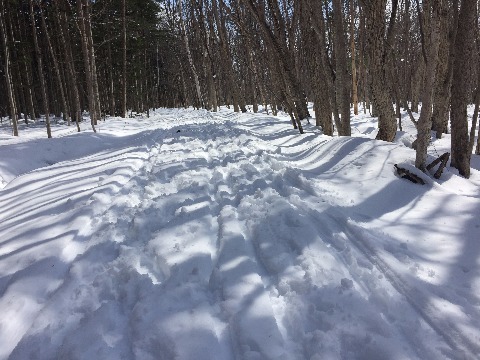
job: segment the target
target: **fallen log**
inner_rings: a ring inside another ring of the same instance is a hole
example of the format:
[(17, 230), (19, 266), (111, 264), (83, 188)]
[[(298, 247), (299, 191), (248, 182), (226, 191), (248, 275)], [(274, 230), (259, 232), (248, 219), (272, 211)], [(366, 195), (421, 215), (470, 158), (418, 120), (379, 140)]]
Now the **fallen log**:
[(408, 180), (414, 183), (424, 185), (425, 183), (423, 179), (404, 168), (400, 167), (396, 164), (394, 164), (394, 166), (397, 172), (398, 176), (400, 176), (400, 177)]
[(426, 166), (427, 170), (431, 170), (433, 168), (439, 163), (440, 163), (440, 165), (434, 175), (434, 179), (439, 179), (443, 172), (443, 171), (447, 164), (450, 154), (451, 153), (446, 152), (433, 161), (428, 165)]

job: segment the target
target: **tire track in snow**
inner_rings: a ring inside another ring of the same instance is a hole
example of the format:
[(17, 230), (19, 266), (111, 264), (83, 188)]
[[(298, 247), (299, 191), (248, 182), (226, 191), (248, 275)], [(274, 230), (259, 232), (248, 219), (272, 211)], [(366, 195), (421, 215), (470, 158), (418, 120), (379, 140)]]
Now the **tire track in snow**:
[[(378, 257), (373, 248), (366, 247), (356, 241), (353, 230), (348, 230), (349, 222), (336, 219), (344, 230), (348, 243), (360, 252), (375, 269), (384, 275), (387, 280), (398, 293), (405, 297), (412, 307), (438, 335), (442, 337), (449, 346), (458, 352), (458, 356), (454, 354), (449, 354), (453, 357), (464, 358), (473, 358), (478, 348), (468, 339), (463, 339), (461, 332), (448, 333), (443, 330), (442, 325), (436, 324), (436, 319), (423, 310), (414, 289), (409, 288), (401, 279), (382, 259)], [(266, 249), (261, 249), (263, 245), (256, 240), (246, 235), (241, 229), (237, 233), (227, 234), (227, 238), (219, 229), (219, 244), (230, 243), (230, 239), (237, 239), (231, 243), (247, 244), (253, 239), (255, 245), (252, 250), (242, 249), (240, 253), (250, 252), (251, 259), (255, 259), (257, 270), (252, 272), (261, 290), (259, 281), (265, 283), (259, 264), (271, 269), (268, 276), (272, 278), (272, 282), (278, 292), (284, 291), (284, 285), (275, 282), (275, 276), (280, 280), (284, 275), (280, 271), (284, 265), (271, 263), (265, 257)], [(227, 205), (230, 200), (234, 206), (242, 203), (245, 197), (252, 196), (253, 184), (247, 182), (243, 187), (243, 192), (241, 186), (232, 187), (231, 178), (226, 183), (217, 187), (213, 194), (214, 198), (218, 193), (224, 199), (216, 202), (219, 211), (218, 220), (219, 228), (227, 224), (233, 228), (238, 227), (238, 215)], [(282, 164), (275, 166), (275, 171), (285, 168), (285, 181), (271, 175), (267, 176), (265, 188), (273, 186), (279, 189), (282, 197), (287, 197), (298, 191), (307, 193), (309, 195), (315, 195), (315, 189), (307, 186), (293, 169)], [(238, 317), (234, 315), (231, 319), (231, 331), (247, 344), (250, 340), (241, 334), (248, 327), (238, 321)], [(216, 159), (210, 159), (209, 168), (216, 169), (222, 165), (234, 163), (238, 158), (234, 156), (229, 158), (222, 154)], [(225, 256), (221, 250), (218, 254), (217, 265), (220, 269), (228, 270), (228, 262), (224, 262)], [(297, 249), (294, 243), (290, 243), (286, 249), (285, 254), (302, 251)], [(297, 279), (287, 286), (291, 289), (292, 283), (296, 286), (310, 286), (301, 279)], [(297, 265), (297, 259), (291, 256), (284, 259), (287, 265)], [(261, 351), (257, 344), (251, 343), (245, 351)], [(225, 303), (228, 304), (230, 299), (233, 308), (237, 300), (234, 296), (226, 297)], [(246, 132), (233, 128), (227, 130), (237, 136)], [(296, 210), (308, 215), (308, 209), (296, 208)], [(343, 246), (334, 239), (329, 243), (335, 246)], [(235, 292), (233, 287), (230, 291), (228, 287), (223, 290), (226, 294)], [(212, 283), (215, 284), (220, 273), (212, 277)], [(263, 155), (267, 158), (275, 158), (267, 152)], [(426, 354), (425, 349), (419, 353), (419, 358)], [(219, 144), (213, 144), (216, 152)], [(242, 350), (237, 343), (237, 352)], [(237, 264), (239, 272), (243, 266)], [(222, 116), (224, 120), (232, 120)], [(238, 144), (244, 148), (246, 144)], [(306, 267), (304, 273), (309, 273)], [(281, 268), (274, 268), (277, 264)], [(275, 320), (275, 313), (271, 316)], [(245, 269), (250, 268), (245, 264)], [(349, 264), (345, 263), (347, 269)], [(277, 182), (272, 184), (272, 180)], [(267, 307), (271, 307), (271, 302)], [(233, 309), (230, 313), (235, 313)], [(289, 157), (284, 156), (285, 160)]]
[[(203, 249), (201, 255), (184, 242), (178, 241), (174, 249), (192, 256), (193, 261), (177, 265), (167, 261), (171, 253), (170, 249), (158, 248), (159, 236), (166, 235), (162, 230), (186, 225), (193, 232), (193, 236), (201, 234), (196, 217), (209, 214), (209, 210), (196, 211), (198, 204), (209, 200), (208, 196), (190, 196), (198, 190), (203, 191), (202, 187), (190, 181), (190, 167), (180, 166), (168, 167), (169, 154), (173, 161), (183, 161), (196, 151), (192, 143), (185, 147), (186, 140), (173, 139), (167, 143), (162, 143), (152, 148), (142, 169), (130, 180), (128, 188), (115, 199), (112, 204), (103, 214), (100, 225), (110, 223), (105, 230), (98, 234), (100, 238), (111, 236), (118, 244), (114, 246), (116, 254), (106, 266), (93, 274), (91, 279), (82, 277), (84, 281), (97, 283), (101, 290), (92, 297), (98, 296), (109, 304), (120, 304), (123, 309), (119, 322), (125, 321), (129, 323), (130, 335), (124, 335), (131, 343), (132, 358), (136, 356), (144, 359), (157, 358), (159, 350), (168, 359), (176, 357), (192, 358), (195, 350), (184, 345), (198, 340), (203, 352), (197, 355), (197, 359), (228, 358), (225, 348), (217, 343), (222, 339), (222, 326), (211, 321), (216, 309), (202, 310), (211, 301), (202, 295), (208, 287), (209, 261)], [(212, 330), (200, 331), (202, 322), (210, 322)], [(175, 153), (182, 147), (191, 149), (184, 157)], [(110, 285), (108, 279), (129, 279), (124, 284), (113, 281)], [(179, 324), (190, 325), (190, 332), (177, 328)], [(183, 312), (188, 309), (199, 313), (184, 317)], [(180, 316), (175, 323), (170, 323), (169, 318), (174, 315)], [(72, 334), (84, 332), (83, 324)], [(66, 347), (72, 349), (75, 345), (67, 340)], [(206, 162), (197, 163), (200, 171)], [(188, 236), (181, 234), (183, 238), (193, 240)], [(100, 343), (93, 341), (92, 348)], [(172, 304), (176, 304), (174, 309), (169, 309)], [(123, 301), (119, 296), (127, 297)], [(151, 283), (145, 281), (150, 277)], [(138, 283), (135, 289), (131, 286)]]
[(255, 259), (254, 249), (243, 234), (235, 209), (228, 205), (222, 208), (218, 217), (219, 227), (218, 243), (219, 251), (217, 263), (210, 282), (212, 287), (221, 293), (222, 306), (228, 317), (235, 346), (235, 351), (241, 358), (284, 359), (288, 358), (284, 348), (284, 340), (278, 328), (276, 319), (272, 309), (270, 298), (265, 288), (259, 267)]
[[(373, 266), (386, 278), (391, 285), (400, 295), (404, 297), (417, 314), (449, 345), (454, 352), (450, 353), (449, 356), (456, 359), (478, 359), (480, 356), (480, 346), (465, 335), (457, 328), (456, 324), (449, 321), (440, 321), (436, 315), (440, 310), (431, 305), (430, 301), (422, 291), (412, 287), (402, 280), (401, 276), (390, 267), (377, 253), (374, 247), (369, 245), (368, 230), (356, 225), (352, 225), (346, 218), (333, 209), (328, 210), (336, 215), (330, 217), (332, 221), (337, 222), (340, 226), (346, 236), (342, 237), (351, 245), (357, 249), (368, 261)], [(330, 242), (332, 246), (338, 250), (343, 251), (347, 243), (342, 243), (342, 240), (333, 238)]]
[[(111, 352), (130, 358), (134, 358), (132, 351), (143, 359), (156, 358), (155, 354), (160, 348), (168, 359), (179, 356), (173, 341), (164, 331), (146, 326), (141, 312), (156, 308), (155, 304), (149, 304), (152, 298), (165, 298), (165, 291), (153, 285), (167, 283), (171, 277), (175, 278), (175, 272), (148, 245), (150, 234), (177, 218), (182, 218), (182, 214), (173, 211), (163, 215), (159, 225), (152, 226), (151, 216), (156, 214), (148, 197), (156, 192), (146, 186), (157, 181), (155, 166), (162, 154), (159, 138), (150, 141), (151, 145), (147, 145), (147, 156), (136, 173), (126, 181), (112, 202), (102, 201), (109, 207), (101, 209), (95, 206), (96, 200), (104, 200), (96, 191), (85, 204), (95, 210), (95, 224), (96, 232), (86, 252), (76, 258), (69, 268), (65, 284), (52, 294), (49, 303), (32, 328), (38, 331), (42, 323), (51, 322), (52, 330), (61, 329), (60, 334), (70, 334), (67, 339), (55, 334), (51, 335), (54, 344), (45, 351), (54, 351), (55, 345), (61, 344), (60, 355), (70, 357), (68, 352), (75, 352), (78, 345), (75, 340), (79, 336), (84, 337), (86, 331), (96, 334), (103, 329), (91, 329), (96, 317), (103, 319), (104, 323), (114, 327), (106, 332), (109, 338), (123, 338), (122, 343), (134, 343), (130, 349), (118, 350), (118, 346), (112, 347)], [(35, 337), (28, 336), (20, 345), (14, 354), (20, 355), (34, 352), (35, 347)], [(213, 352), (205, 351), (204, 359), (212, 359), (216, 348), (211, 336), (207, 334), (202, 340)], [(52, 307), (56, 307), (66, 323), (57, 325), (52, 319), (47, 320)], [(101, 336), (91, 340), (91, 348), (98, 351), (97, 356), (104, 348)], [(193, 203), (188, 194), (178, 205), (187, 207)], [(174, 198), (164, 204), (169, 210), (178, 198)], [(170, 170), (170, 176), (174, 177), (179, 172), (179, 168)], [(112, 313), (118, 313), (114, 322), (111, 317)], [(156, 337), (144, 336), (151, 331)], [(85, 358), (96, 357), (85, 352)], [(104, 304), (97, 309), (96, 301)], [(106, 264), (97, 263), (102, 257)], [(53, 352), (45, 358), (54, 358)], [(86, 284), (95, 284), (92, 288)]]
[[(195, 156), (197, 143), (191, 142), (186, 147), (186, 140), (172, 136), (165, 140), (150, 168), (145, 185), (145, 197), (142, 210), (137, 213), (138, 222), (136, 238), (145, 244), (144, 251), (150, 262), (144, 270), (152, 279), (154, 284), (149, 294), (135, 305), (132, 315), (132, 325), (134, 333), (134, 353), (143, 358), (156, 358), (159, 351), (165, 353), (166, 358), (188, 358), (209, 359), (217, 357), (228, 359), (223, 332), (223, 326), (214, 319), (215, 309), (211, 307), (206, 291), (212, 262), (209, 255), (208, 240), (205, 236), (210, 224), (207, 220), (211, 217), (209, 207), (201, 204), (208, 204), (210, 199), (207, 195), (203, 195), (204, 186), (196, 182), (207, 175), (201, 172), (205, 163)], [(191, 162), (189, 166), (178, 166), (185, 161)], [(197, 192), (198, 196), (192, 197), (191, 194)], [(175, 228), (185, 228), (177, 232)]]
[[(242, 213), (242, 221), (246, 222), (245, 229), (247, 238), (254, 246), (254, 258), (267, 271), (262, 280), (270, 292), (271, 305), (275, 304), (280, 312), (274, 315), (277, 319), (278, 324), (283, 323), (281, 332), (284, 338), (285, 346), (296, 356), (309, 358), (316, 355), (313, 344), (308, 344), (309, 340), (295, 334), (298, 330), (284, 328), (299, 325), (285, 324), (290, 316), (284, 311), (296, 313), (295, 304), (296, 299), (307, 298), (315, 292), (316, 285), (312, 282), (311, 273), (316, 271), (316, 263), (309, 260), (310, 253), (309, 246), (309, 241), (317, 241), (311, 237), (317, 232), (311, 228), (306, 220), (309, 216), (309, 209), (305, 209), (301, 204), (293, 205), (295, 197), (308, 195), (318, 197), (314, 188), (301, 177), (299, 171), (277, 160), (275, 148), (261, 153), (263, 163), (267, 164), (268, 171), (264, 168), (257, 171), (262, 172), (267, 183), (260, 194), (246, 194), (238, 204), (245, 209), (239, 209)], [(253, 214), (249, 214), (248, 206), (254, 209), (262, 209)], [(328, 291), (344, 291), (339, 282), (336, 288)], [(356, 346), (346, 344), (347, 351), (351, 351)], [(320, 303), (320, 307), (330, 308), (326, 299), (325, 304)], [(329, 350), (324, 349), (318, 354), (326, 354)], [(329, 327), (328, 322), (323, 325), (318, 325)], [(348, 273), (349, 264), (345, 264)], [(427, 353), (424, 349), (423, 354)]]
[[(452, 324), (445, 323), (439, 324), (434, 316), (430, 316), (429, 313), (434, 314), (437, 309), (431, 308), (426, 311), (424, 309), (428, 301), (423, 294), (419, 297), (417, 292), (402, 281), (400, 277), (376, 254), (375, 250), (364, 241), (358, 240), (347, 221), (342, 221), (341, 226), (345, 231), (346, 237), (351, 245), (353, 245), (378, 271), (384, 275), (394, 289), (406, 299), (415, 312), (419, 314), (425, 321), (456, 353), (448, 354), (454, 358), (460, 358), (473, 359), (478, 358), (480, 351), (480, 347), (463, 334), (459, 329), (455, 328), (450, 332)], [(298, 175), (296, 170), (290, 169), (287, 165), (279, 165), (287, 170), (285, 179), (292, 188), (296, 188), (308, 195), (318, 196), (313, 188), (304, 182)], [(257, 251), (256, 257), (262, 261), (272, 275), (278, 272), (277, 265), (268, 261), (262, 252), (262, 244), (257, 242), (255, 247)], [(334, 246), (346, 246), (333, 239), (333, 242), (328, 241)], [(295, 251), (295, 244), (291, 244), (290, 251)], [(273, 155), (267, 155), (268, 158), (274, 159)], [(449, 329), (449, 332), (444, 331), (445, 327)], [(288, 190), (286, 188), (286, 193), (282, 195), (288, 195)], [(288, 156), (283, 159), (288, 161)], [(339, 219), (331, 219), (338, 222)], [(277, 248), (273, 251), (279, 251)], [(292, 260), (286, 261), (292, 263)], [(423, 353), (425, 356), (425, 349)]]
[[(217, 300), (221, 305), (223, 316), (228, 322), (235, 357), (248, 359), (258, 357), (266, 359), (289, 358), (283, 347), (284, 340), (279, 330), (268, 292), (265, 288), (265, 274), (257, 260), (255, 251), (249, 239), (245, 238), (235, 208), (244, 198), (267, 186), (266, 180), (259, 180), (263, 175), (255, 163), (261, 159), (256, 151), (248, 146), (251, 140), (241, 137), (242, 132), (230, 127), (232, 123), (225, 123), (225, 130), (216, 129), (216, 135), (225, 131), (226, 138), (215, 137), (214, 141), (208, 140), (208, 148), (203, 149), (207, 159), (206, 167), (211, 171), (211, 185), (208, 191), (212, 201), (212, 214), (216, 216), (218, 225), (217, 250), (212, 259), (215, 264), (209, 282), (212, 291), (219, 294)], [(236, 132), (240, 136), (232, 142), (229, 135)]]
[[(156, 314), (142, 304), (136, 309), (151, 314), (150, 319), (165, 319), (165, 324), (169, 323), (168, 317), (180, 315), (172, 329), (166, 330), (165, 325), (151, 328), (158, 335), (168, 336), (173, 347), (172, 351), (181, 358), (228, 359), (234, 356), (233, 351), (228, 349), (232, 337), (227, 336), (228, 328), (224, 321), (224, 316), (213, 299), (210, 280), (217, 254), (212, 251), (209, 232), (216, 230), (211, 221), (217, 221), (219, 206), (213, 201), (210, 183), (216, 168), (227, 154), (220, 154), (220, 158), (209, 158), (210, 149), (219, 147), (226, 139), (209, 141), (206, 146), (204, 142), (188, 137), (193, 128), (182, 129), (177, 138), (172, 138), (165, 142), (158, 157), (163, 160), (153, 167), (153, 182), (147, 191), (156, 203), (156, 206), (167, 218), (150, 228), (150, 249), (158, 256), (162, 256), (166, 261), (164, 265), (165, 275), (154, 297), (162, 300), (158, 306), (168, 308), (175, 304), (173, 309)], [(200, 352), (188, 344), (197, 338), (203, 342), (197, 345), (204, 350)], [(195, 335), (195, 328), (202, 329), (202, 322), (210, 323), (208, 328)], [(187, 309), (190, 313), (187, 318), (180, 314)], [(143, 342), (142, 348), (149, 352), (149, 345)], [(176, 329), (183, 324), (191, 330)], [(189, 166), (177, 166), (187, 161)]]
[[(474, 342), (466, 336), (458, 329), (454, 323), (439, 321), (434, 314), (438, 313), (438, 309), (430, 305), (430, 302), (423, 292), (406, 284), (396, 272), (378, 255), (376, 251), (368, 242), (368, 235), (364, 235), (367, 231), (361, 227), (350, 224), (348, 220), (339, 220), (344, 226), (348, 238), (351, 244), (361, 251), (364, 255), (388, 280), (391, 284), (409, 303), (415, 310), (436, 333), (444, 339), (457, 354), (451, 354), (452, 357), (460, 359), (478, 359), (480, 356), (480, 345)], [(448, 328), (448, 332), (444, 330)]]
[[(390, 284), (400, 295), (404, 297), (417, 314), (427, 323), (430, 328), (442, 338), (450, 346), (452, 350), (458, 352), (449, 354), (452, 358), (459, 359), (476, 359), (480, 357), (480, 345), (473, 341), (460, 330), (456, 325), (450, 321), (441, 321), (434, 315), (440, 311), (430, 304), (430, 301), (422, 291), (410, 286), (379, 256), (374, 247), (369, 244), (369, 231), (357, 225), (353, 224), (335, 209), (331, 205), (327, 212), (331, 221), (336, 224), (342, 231), (345, 236), (341, 237), (322, 237), (326, 241), (338, 251), (343, 252), (347, 247), (347, 242), (354, 247), (367, 259), (371, 266), (367, 266), (368, 268), (375, 267), (387, 279)], [(304, 187), (305, 185), (301, 179), (289, 177), (289, 181), (296, 187), (305, 191), (308, 195), (312, 195), (312, 190), (310, 186)], [(314, 219), (321, 224), (325, 223), (320, 213), (314, 209), (310, 209), (310, 213)], [(353, 260), (344, 258), (344, 262), (348, 265)], [(310, 207), (304, 201), (304, 205), (308, 208)]]
[[(61, 262), (51, 255), (48, 259), (36, 261), (40, 268), (43, 262), (54, 263), (48, 269), (39, 272), (44, 274), (55, 273), (55, 277), (49, 280), (54, 286), (44, 282), (39, 282), (38, 286), (50, 288), (44, 299), (38, 298), (39, 304), (29, 310), (36, 310), (36, 314), (30, 315), (33, 320), (30, 325), (23, 323), (24, 329), (23, 334), (15, 334), (19, 337), (11, 354), (11, 358), (30, 358), (39, 354), (42, 358), (70, 357), (67, 352), (76, 348), (75, 337), (69, 339), (63, 338), (58, 334), (72, 333), (83, 336), (88, 336), (83, 331), (91, 326), (94, 320), (89, 311), (105, 321), (106, 326), (118, 326), (122, 323), (122, 319), (114, 320), (108, 314), (111, 308), (102, 306), (98, 309), (95, 300), (98, 295), (90, 285), (103, 276), (110, 270), (96, 261), (103, 256), (103, 260), (114, 260), (118, 255), (118, 249), (101, 242), (101, 237), (110, 233), (105, 216), (111, 210), (113, 205), (103, 201), (107, 197), (112, 198), (108, 187), (101, 184), (95, 184), (85, 192), (91, 195), (79, 204), (62, 215), (69, 219), (73, 219), (72, 228), (87, 233), (91, 232), (92, 236), (89, 240), (84, 242), (74, 237), (65, 243), (63, 251), (67, 253), (72, 252), (68, 256), (71, 260)], [(115, 178), (117, 182), (117, 190), (122, 192), (128, 187), (136, 177), (134, 169), (131, 173), (121, 173), (122, 178), (118, 179), (116, 174), (107, 169), (106, 176), (102, 177), (101, 182), (109, 184), (109, 177)], [(151, 159), (151, 152), (155, 145), (155, 140), (145, 145), (148, 154), (136, 171), (142, 171)], [(30, 292), (36, 292), (37, 284), (29, 284)], [(128, 356), (128, 348), (122, 347), (119, 352)], [(93, 219), (86, 224), (77, 220), (86, 219)], [(78, 322), (82, 317), (84, 322), (80, 329)], [(19, 312), (16, 317), (18, 321), (23, 313)], [(50, 343), (49, 347), (43, 347), (45, 342)], [(88, 350), (84, 356), (90, 356)], [(42, 328), (48, 323), (47, 329)], [(17, 282), (12, 286), (19, 286)], [(4, 290), (8, 290), (9, 283)], [(60, 314), (56, 318), (53, 314)], [(100, 169), (103, 176), (104, 170)], [(22, 294), (27, 297), (28, 293)]]
[[(231, 142), (216, 145), (215, 152), (210, 154), (209, 165), (213, 172), (213, 185), (211, 189), (215, 203), (218, 225), (217, 253), (215, 257), (215, 266), (210, 279), (210, 285), (213, 291), (218, 292), (224, 315), (228, 321), (234, 348), (233, 352), (240, 358), (285, 359), (289, 358), (284, 347), (284, 340), (279, 330), (268, 292), (265, 287), (265, 273), (258, 262), (256, 252), (249, 239), (245, 237), (236, 209), (244, 198), (267, 186), (265, 180), (260, 181), (261, 173), (256, 166), (259, 155), (248, 146), (249, 140), (240, 137), (234, 140), (233, 151), (226, 152), (221, 149), (232, 150)], [(228, 132), (237, 132), (234, 128)]]

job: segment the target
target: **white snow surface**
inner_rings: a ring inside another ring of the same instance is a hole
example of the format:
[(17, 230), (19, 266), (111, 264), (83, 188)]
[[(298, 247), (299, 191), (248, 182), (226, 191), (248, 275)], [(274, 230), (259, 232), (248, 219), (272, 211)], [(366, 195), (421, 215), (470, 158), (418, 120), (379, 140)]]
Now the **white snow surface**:
[[(416, 133), (406, 116), (403, 130), (392, 144), (375, 140), (376, 120), (364, 114), (352, 118), (353, 137), (327, 137), (311, 124), (305, 124), (305, 134), (299, 135), (285, 115), (239, 114), (223, 108), (218, 113), (189, 109), (185, 110), (159, 109), (148, 118), (126, 119), (112, 118), (100, 123), (95, 134), (83, 122), (81, 134), (64, 125), (54, 125), (54, 139), (46, 139), (44, 127), (21, 127), (19, 139), (11, 136), (5, 124), (0, 129), (0, 359), (206, 359), (312, 359), (480, 359), (480, 159), (473, 154), (471, 179), (463, 179), (453, 168), (447, 168), (439, 181), (414, 169), (415, 151), (408, 147)], [(396, 176), (393, 164), (400, 164), (426, 179), (422, 186)], [(448, 136), (429, 145), (430, 159), (448, 150)]]

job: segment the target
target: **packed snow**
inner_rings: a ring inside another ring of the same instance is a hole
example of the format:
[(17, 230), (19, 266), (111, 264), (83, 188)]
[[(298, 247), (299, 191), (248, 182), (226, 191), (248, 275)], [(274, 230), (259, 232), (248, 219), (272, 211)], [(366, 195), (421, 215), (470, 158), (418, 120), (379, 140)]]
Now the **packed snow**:
[[(416, 132), (406, 115), (395, 143), (376, 141), (377, 121), (365, 114), (352, 117), (352, 137), (328, 137), (312, 124), (305, 123), (305, 135), (293, 129), (286, 114), (239, 114), (223, 107), (218, 113), (189, 109), (158, 109), (148, 117), (131, 119), (111, 118), (99, 124), (94, 134), (84, 121), (81, 132), (60, 123), (53, 126), (54, 139), (47, 139), (43, 125), (20, 126), (20, 137), (14, 139), (5, 120), (0, 130), (0, 359), (206, 359), (313, 359), (479, 359), (480, 355), (480, 158), (473, 154), (471, 179), (464, 179), (451, 167), (438, 180), (413, 168), (415, 153), (410, 147)], [(425, 179), (425, 186), (398, 177), (393, 166), (397, 163)], [(430, 160), (449, 150), (449, 134), (429, 145)]]

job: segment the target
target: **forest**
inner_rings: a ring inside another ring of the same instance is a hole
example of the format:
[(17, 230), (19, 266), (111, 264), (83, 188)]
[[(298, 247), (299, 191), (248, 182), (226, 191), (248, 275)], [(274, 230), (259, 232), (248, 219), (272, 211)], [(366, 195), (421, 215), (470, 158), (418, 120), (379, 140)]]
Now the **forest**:
[[(94, 132), (97, 123), (114, 116), (124, 117), (145, 114), (156, 108), (194, 107), (215, 111), (221, 106), (233, 107), (235, 112), (258, 111), (259, 104), (275, 115), (280, 109), (288, 113), (294, 128), (303, 133), (302, 121), (311, 117), (306, 104), (313, 103), (316, 124), (325, 135), (351, 136), (351, 108), (356, 115), (359, 107), (379, 118), (377, 139), (391, 142), (402, 128), (401, 108), (407, 111), (417, 130), (415, 167), (424, 171), (427, 167), (427, 151), (433, 131), (436, 138), (451, 132), (451, 164), (464, 177), (470, 177), (470, 161), (472, 153), (480, 154), (480, 136), (475, 145), (480, 97), (480, 54), (478, 1), (474, 0), (219, 0), (0, 0), (0, 118), (11, 123), (12, 135), (19, 136), (18, 123), (45, 121), (47, 137), (51, 137), (50, 123), (61, 121), (80, 130), (79, 122), (89, 121)], [(470, 123), (467, 115), (467, 105), (474, 103), (476, 108)]]

